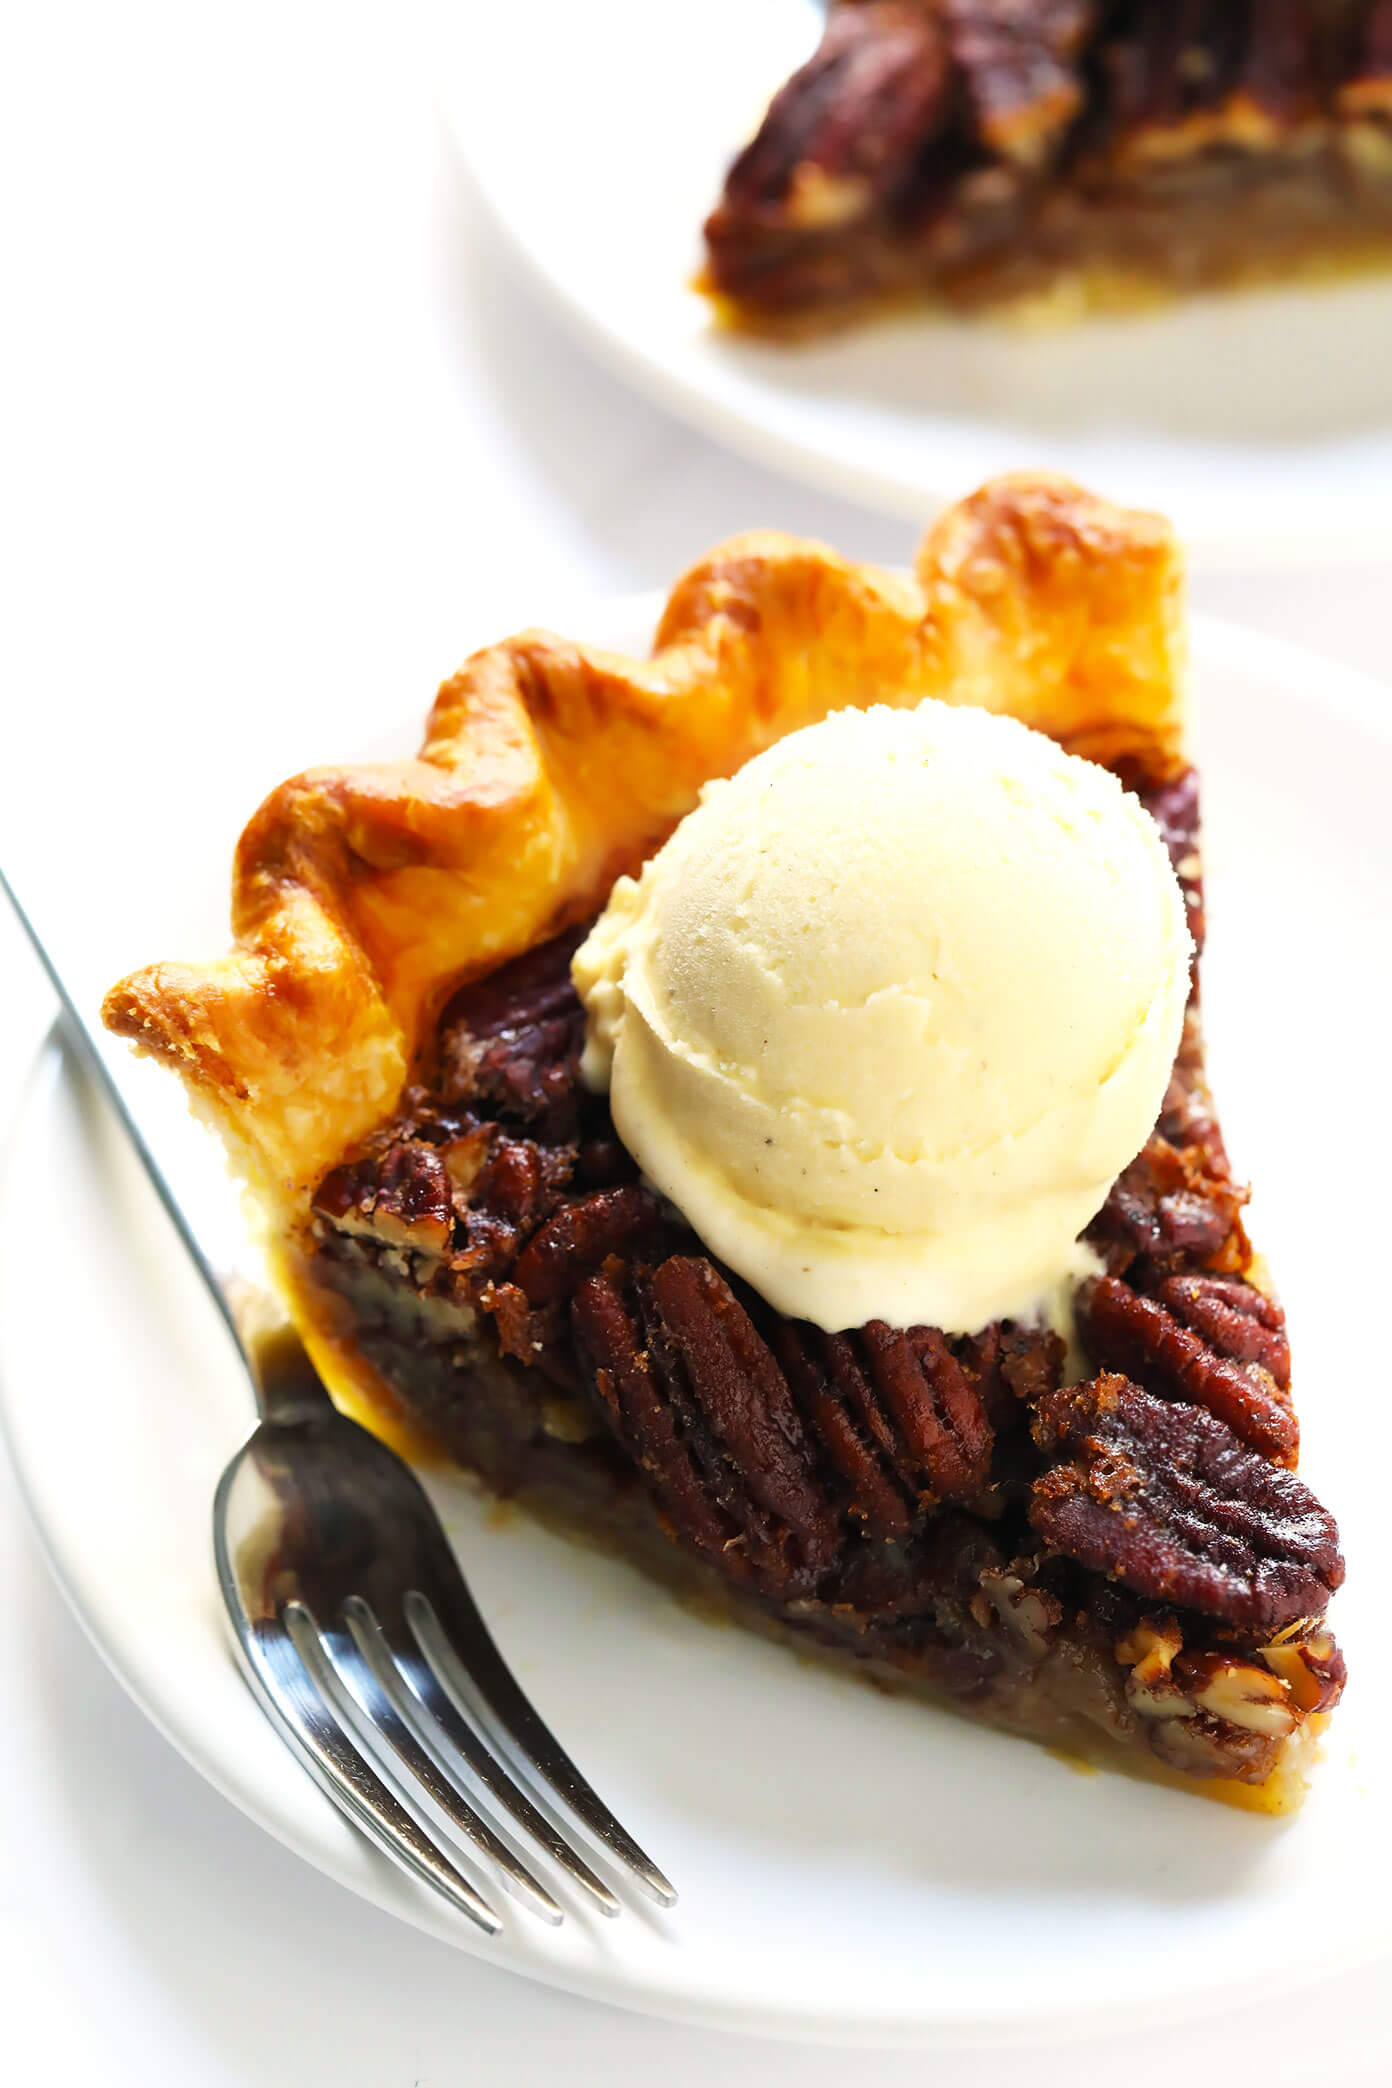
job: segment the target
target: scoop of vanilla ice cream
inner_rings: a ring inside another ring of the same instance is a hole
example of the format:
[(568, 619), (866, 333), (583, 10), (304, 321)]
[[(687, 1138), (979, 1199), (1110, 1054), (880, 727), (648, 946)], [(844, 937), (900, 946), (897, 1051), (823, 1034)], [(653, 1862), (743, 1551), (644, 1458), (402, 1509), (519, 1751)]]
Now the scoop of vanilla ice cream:
[(837, 1330), (875, 1319), (969, 1333), (1000, 1317), (1053, 1316), (1067, 1284), (1093, 1264), (1077, 1238), (1155, 1124), (1178, 1043), (1187, 994), (1190, 945), (1182, 896), (1155, 823), (1110, 774), (1008, 718), (927, 701), (915, 710), (846, 710), (780, 741), (705, 794), (637, 880), (622, 879), (573, 964), (588, 1015), (585, 1078), (609, 1090), (616, 1130), (647, 1176), (679, 1209), (706, 1246), (780, 1311)]

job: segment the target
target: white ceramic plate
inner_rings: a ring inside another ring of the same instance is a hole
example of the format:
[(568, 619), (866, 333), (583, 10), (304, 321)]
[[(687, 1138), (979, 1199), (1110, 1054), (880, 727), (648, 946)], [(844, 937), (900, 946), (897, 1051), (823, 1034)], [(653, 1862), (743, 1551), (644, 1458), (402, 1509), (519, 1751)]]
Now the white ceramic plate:
[(530, 270), (596, 350), (653, 397), (764, 461), (915, 518), (1001, 469), (1050, 466), (1170, 515), (1197, 560), (1224, 564), (1389, 555), (1392, 541), (1392, 276), (1194, 301), (1149, 314), (1040, 333), (916, 314), (801, 349), (739, 339), (715, 329), (690, 280), (699, 259), (699, 230), (734, 151), (752, 130), (771, 92), (817, 41), (819, 0), (705, 0), (698, 10), (639, 0), (554, 0), (540, 8), (450, 0), (441, 7), (436, 84), (477, 187)]
[[(1046, 1752), (869, 1690), (690, 1613), (632, 1572), (480, 1504), (460, 1483), (430, 1482), (487, 1616), (541, 1711), (682, 1890), (676, 1913), (591, 1921), (579, 1908), (559, 1932), (509, 1911), (505, 1936), (491, 1944), (371, 1853), (294, 1764), (245, 1693), (226, 1646), (210, 1557), (209, 1506), (217, 1473), (249, 1424), (249, 1402), (221, 1332), (139, 1174), (55, 1047), (43, 1059), (7, 1159), (0, 1216), (0, 1384), (14, 1462), (57, 1576), (110, 1665), (171, 1741), (233, 1802), (320, 1869), (404, 1919), (530, 1976), (631, 2007), (735, 2028), (868, 2042), (1024, 2036), (1111, 2019), (1150, 2023), (1158, 1994), (1168, 2016), (1380, 1953), (1392, 1944), (1391, 1674), (1384, 1640), (1385, 1388), (1350, 1314), (1388, 1169), (1386, 968), (1374, 941), (1392, 906), (1392, 715), (1384, 691), (1309, 656), (1217, 624), (1197, 625), (1195, 655), (1209, 823), (1212, 937), (1206, 983), (1217, 1084), (1233, 1149), (1262, 1187), (1254, 1225), (1279, 1274), (1293, 1324), (1308, 1476), (1341, 1513), (1351, 1577), (1335, 1613), (1355, 1677), (1309, 1805), (1295, 1822), (1272, 1822), (1114, 1776), (1085, 1776)], [(218, 946), (229, 847), (246, 806), (220, 802), (211, 770), (196, 805), (202, 855), (182, 850), (191, 948)], [(578, 633), (628, 651), (646, 647), (656, 603), (587, 618)], [(164, 1097), (172, 1135), (195, 1139), (166, 1076), (136, 1068)], [(321, 746), (332, 756), (343, 729), (331, 691), (323, 699)], [(409, 719), (391, 750), (415, 745)]]

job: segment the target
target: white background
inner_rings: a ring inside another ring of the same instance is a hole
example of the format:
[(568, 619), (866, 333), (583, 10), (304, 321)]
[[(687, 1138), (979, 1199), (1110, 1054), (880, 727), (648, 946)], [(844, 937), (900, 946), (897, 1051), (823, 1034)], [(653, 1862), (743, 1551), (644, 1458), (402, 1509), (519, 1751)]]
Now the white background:
[[(195, 798), (208, 763), (244, 778), (247, 810), (277, 774), (340, 751), (297, 738), (295, 689), (342, 687), (346, 714), (380, 695), (386, 716), (428, 699), (469, 633), (527, 620), (532, 604), (661, 585), (723, 533), (764, 522), (820, 535), (852, 554), (900, 562), (912, 548), (904, 528), (731, 459), (625, 393), (558, 333), (476, 220), (436, 112), (428, 39), (409, 11), (384, 5), (78, 6), (53, 0), (0, 28), (0, 429), (0, 842), (7, 865), (110, 950), (108, 976), (144, 956), (152, 903), (133, 881), (172, 789)], [(848, 2078), (846, 2058), (644, 2022), (526, 1985), (394, 1924), (299, 1864), (198, 1781), (111, 1681), (63, 1609), (0, 1462), (0, 2076), (18, 2082), (392, 2088), (472, 2082), (727, 2081), (820, 2088)], [(1131, 2035), (1025, 2055), (856, 2056), (849, 2077), (872, 2088), (1029, 2078), (1036, 2088), (1124, 2077), (1132, 2088), (1187, 2078), (1364, 2084), (1386, 2080), (1392, 2032), (1385, 1968), (1216, 2021), (1170, 2031), (1164, 1993)], [(1199, 576), (1196, 601), (1386, 676), (1390, 570), (1372, 565), (1311, 576)], [(46, 1014), (45, 995), (7, 923), (0, 926), (0, 1116), (8, 1117)], [(1001, 1978), (1029, 1939), (1002, 1939)]]

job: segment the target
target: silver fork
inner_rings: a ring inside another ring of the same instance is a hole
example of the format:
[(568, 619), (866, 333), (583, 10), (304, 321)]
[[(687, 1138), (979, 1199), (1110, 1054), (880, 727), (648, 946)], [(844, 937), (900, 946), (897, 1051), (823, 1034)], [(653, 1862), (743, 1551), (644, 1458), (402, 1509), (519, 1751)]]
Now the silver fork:
[[(247, 1369), (262, 1420), (222, 1475), (213, 1504), (214, 1555), (242, 1671), (268, 1719), (325, 1793), (377, 1847), (491, 1935), (502, 1927), (499, 1915), (442, 1844), (450, 1839), (485, 1857), (520, 1904), (553, 1925), (564, 1919), (561, 1904), (498, 1829), (506, 1820), (606, 1916), (620, 1913), (619, 1897), (581, 1852), (565, 1816), (579, 1822), (615, 1869), (661, 1906), (674, 1905), (676, 1891), (593, 1790), (523, 1694), (489, 1634), (422, 1486), (401, 1458), (334, 1407), (303, 1345), (288, 1323), (266, 1326), (266, 1299), (243, 1283), (220, 1278), (105, 1058), (98, 1033), (75, 1001), (2, 870), (0, 881), (62, 1004), (65, 1030), (84, 1066), (108, 1099), (233, 1338)], [(496, 1808), (492, 1823), (477, 1806), (480, 1799)]]

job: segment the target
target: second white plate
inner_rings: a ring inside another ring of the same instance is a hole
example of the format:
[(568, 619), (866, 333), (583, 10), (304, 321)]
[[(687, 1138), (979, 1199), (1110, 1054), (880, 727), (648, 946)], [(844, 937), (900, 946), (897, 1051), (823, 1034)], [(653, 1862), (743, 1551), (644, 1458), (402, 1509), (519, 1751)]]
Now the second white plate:
[(754, 127), (770, 94), (815, 43), (823, 9), (813, 0), (707, 0), (695, 11), (641, 0), (551, 0), (540, 8), (451, 0), (440, 12), (436, 85), (480, 193), (539, 283), (596, 351), (654, 398), (768, 463), (918, 519), (969, 484), (1023, 464), (1058, 469), (1171, 517), (1197, 562), (1230, 565), (1392, 556), (1392, 275), (1194, 300), (1150, 313), (1037, 333), (919, 313), (797, 349), (737, 337), (717, 329), (690, 282), (700, 258), (700, 224), (718, 196), (727, 162)]
[[(49, 1052), (6, 1160), (0, 1215), (0, 1408), (21, 1482), (55, 1571), (97, 1645), (154, 1721), (213, 1784), (305, 1859), (393, 1914), (523, 1974), (632, 2008), (731, 2028), (868, 2043), (1019, 2037), (1118, 2020), (1139, 2024), (1248, 1993), (1279, 1988), (1392, 1948), (1391, 1671), (1384, 1648), (1385, 1463), (1377, 1453), (1386, 1394), (1362, 1329), (1367, 1249), (1391, 1158), (1385, 1106), (1388, 977), (1368, 928), (1392, 912), (1392, 716), (1383, 691), (1321, 661), (1224, 626), (1198, 623), (1194, 647), (1212, 895), (1205, 993), (1217, 1090), (1234, 1153), (1260, 1184), (1253, 1229), (1276, 1269), (1291, 1316), (1308, 1478), (1340, 1514), (1350, 1572), (1334, 1614), (1354, 1677), (1305, 1812), (1272, 1822), (1113, 1775), (1085, 1776), (1043, 1750), (870, 1690), (691, 1613), (629, 1569), (482, 1504), (462, 1483), (429, 1482), (485, 1612), (537, 1706), (683, 1893), (675, 1913), (592, 1921), (579, 1906), (557, 1931), (507, 1907), (506, 1933), (492, 1944), (372, 1853), (298, 1769), (245, 1692), (228, 1649), (211, 1560), (209, 1509), (217, 1473), (250, 1424), (250, 1403), (221, 1331), (141, 1177), (90, 1095)], [(196, 794), (171, 792), (166, 850), (188, 890), (187, 950), (219, 948), (229, 846), (247, 809), (209, 767)], [(596, 611), (574, 634), (622, 650), (645, 650), (659, 605)], [(326, 688), (311, 718), (326, 757), (342, 747), (341, 701)], [(176, 1133), (191, 1138), (173, 1082), (146, 1067)], [(101, 951), (67, 952), (77, 976), (101, 976)], [(383, 753), (416, 745), (414, 718)]]

